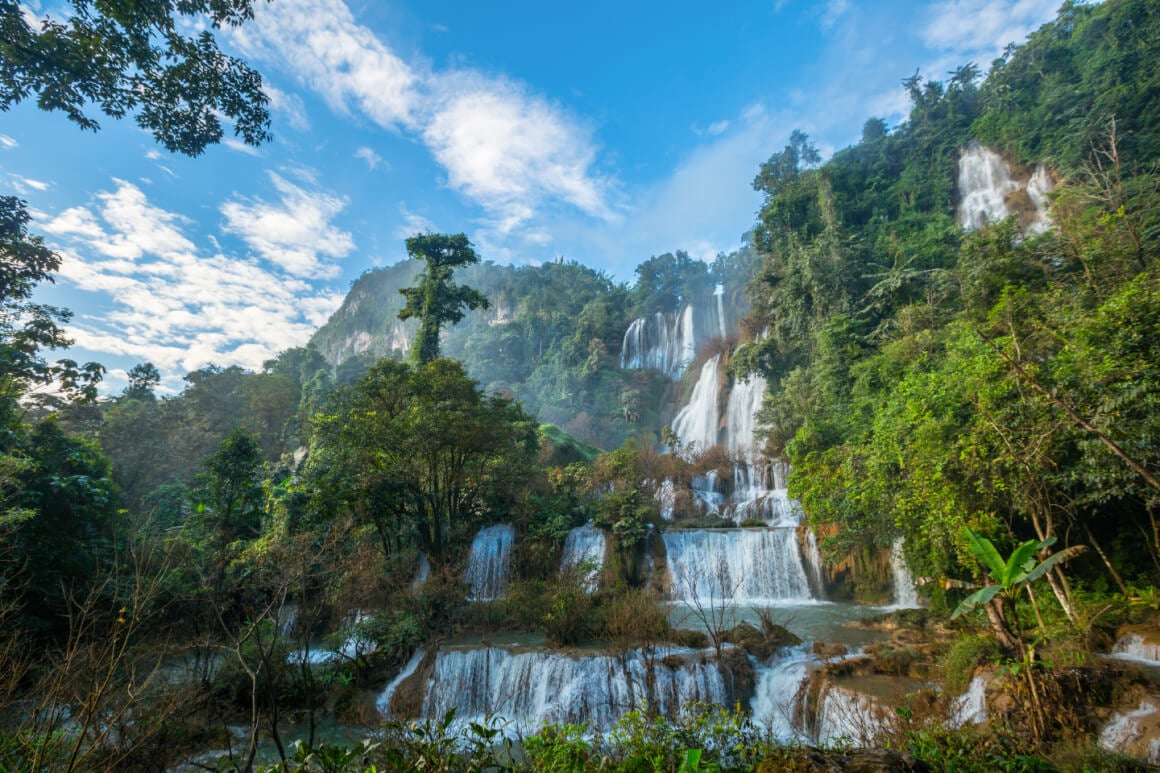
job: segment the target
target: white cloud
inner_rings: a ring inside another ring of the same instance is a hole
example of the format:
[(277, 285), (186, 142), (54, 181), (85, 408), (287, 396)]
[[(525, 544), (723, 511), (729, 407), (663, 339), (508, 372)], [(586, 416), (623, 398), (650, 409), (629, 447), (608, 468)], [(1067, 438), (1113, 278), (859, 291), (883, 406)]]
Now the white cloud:
[(991, 57), (998, 54), (1008, 43), (1020, 43), (1037, 27), (1054, 17), (1059, 4), (1058, 0), (946, 0), (932, 5), (928, 20), (922, 30), (922, 41), (927, 47), (964, 56)]
[(280, 62), (302, 82), (320, 94), (333, 109), (348, 112), (356, 109), (384, 127), (397, 127), (411, 123), (418, 98), (416, 74), (366, 27), (356, 24), (350, 10), (342, 0), (283, 0), (269, 9), (263, 3), (255, 8), (255, 20), (234, 32), (240, 46), (250, 55)]
[(310, 123), (303, 100), (298, 95), (280, 90), (268, 83), (263, 83), (263, 90), (270, 99), (269, 107), (274, 111), (283, 114), (292, 128), (302, 131), (310, 130)]
[(448, 172), (448, 184), (478, 202), (494, 218), (498, 232), (505, 234), (529, 220), (541, 204), (551, 200), (563, 201), (592, 216), (607, 217), (611, 214), (605, 202), (607, 182), (591, 174), (596, 154), (589, 132), (557, 107), (517, 82), (485, 78), (469, 71), (442, 76), (436, 86), (436, 108), (422, 134), (435, 157)]
[(158, 160), (162, 158), (162, 154), (158, 150), (154, 149), (151, 149), (146, 152), (145, 157), (149, 160)]
[(379, 154), (369, 147), (363, 146), (356, 150), (354, 157), (365, 161), (369, 169), (373, 171), (381, 166), (388, 170), (390, 166)]
[(705, 132), (710, 136), (716, 136), (725, 132), (730, 127), (730, 121), (722, 119), (709, 125)]
[(261, 257), (293, 276), (309, 278), (334, 277), (338, 272), (338, 267), (325, 259), (343, 258), (353, 250), (354, 244), (351, 234), (334, 226), (330, 221), (346, 207), (348, 199), (317, 191), (307, 191), (275, 173), (269, 173), (271, 181), (281, 198), (277, 205), (258, 199), (236, 198), (223, 204), (220, 210), (226, 219), (225, 230), (240, 237)]
[(42, 192), (51, 187), (50, 183), (10, 173), (7, 177), (9, 183), (13, 188), (17, 194), (26, 195), (33, 191)]
[[(98, 194), (91, 205), (66, 209), (50, 221), (44, 230), (63, 241), (60, 279), (84, 291), (106, 295), (114, 309), (100, 318), (85, 316), (74, 319), (68, 331), (80, 348), (99, 354), (149, 360), (170, 373), (183, 373), (213, 362), (255, 369), (283, 348), (304, 344), (316, 328), (340, 303), (342, 297), (328, 288), (319, 288), (276, 263), (266, 265), (198, 247), (185, 235), (186, 220), (154, 205), (133, 184), (117, 180), (115, 190)], [(274, 175), (275, 185), (292, 211), (300, 211), (309, 195)], [(264, 209), (252, 223), (270, 225), (261, 217)], [(258, 208), (277, 209), (258, 202)]]
[(437, 232), (438, 230), (433, 221), (424, 216), (415, 213), (408, 210), (404, 202), (400, 202), (399, 209), (403, 221), (395, 230), (393, 235), (398, 239), (403, 240), (424, 232)]
[(838, 21), (843, 16), (849, 11), (850, 7), (848, 0), (829, 0), (821, 10), (821, 27), (827, 30), (833, 27)]
[(503, 238), (529, 223), (542, 209), (565, 205), (597, 218), (614, 217), (609, 201), (612, 182), (593, 171), (598, 153), (590, 128), (556, 104), (531, 91), (525, 83), (466, 70), (436, 72), (427, 67), (408, 64), (370, 30), (357, 23), (342, 0), (280, 0), (276, 7), (258, 6), (255, 21), (234, 33), (241, 49), (252, 57), (280, 64), (302, 83), (315, 90), (336, 111), (361, 114), (384, 129), (406, 132), (421, 139), (446, 172), (446, 185), (480, 205), (486, 216), (484, 226)]
[(258, 149), (235, 138), (224, 138), (221, 143), (231, 150), (255, 157), (261, 157), (261, 153)]
[(16, 140), (9, 136), (0, 134), (0, 149), (7, 150), (14, 149), (20, 145)]

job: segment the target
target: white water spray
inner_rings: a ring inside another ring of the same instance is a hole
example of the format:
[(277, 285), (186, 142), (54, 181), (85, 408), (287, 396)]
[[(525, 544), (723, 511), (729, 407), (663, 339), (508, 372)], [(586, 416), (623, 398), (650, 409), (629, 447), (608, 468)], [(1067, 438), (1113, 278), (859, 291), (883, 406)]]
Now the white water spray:
[(471, 587), (470, 599), (476, 601), (491, 601), (500, 597), (510, 581), (510, 568), (511, 550), (515, 535), (514, 528), (508, 524), (500, 524), (481, 529), (473, 540), (468, 558), (464, 581)]

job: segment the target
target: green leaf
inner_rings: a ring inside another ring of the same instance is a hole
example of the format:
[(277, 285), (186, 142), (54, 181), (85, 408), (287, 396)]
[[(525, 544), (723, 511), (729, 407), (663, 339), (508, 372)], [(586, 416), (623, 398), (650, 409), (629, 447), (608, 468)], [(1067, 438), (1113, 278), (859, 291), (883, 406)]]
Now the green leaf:
[(1002, 576), (998, 578), (1007, 589), (1011, 589), (1025, 577), (1035, 565), (1036, 561), (1035, 555), (1040, 546), (1039, 542), (1032, 540), (1021, 543), (1009, 557)]
[(996, 584), (991, 584), (979, 590), (961, 602), (951, 615), (951, 619), (954, 619), (966, 612), (972, 611), (975, 607), (984, 605), (992, 600), (997, 594), (1003, 590), (1003, 586)]
[(1028, 574), (1024, 581), (1028, 583), (1032, 582), (1041, 577), (1056, 565), (1069, 560), (1080, 555), (1086, 551), (1086, 546), (1080, 545), (1076, 545), (1064, 549), (1053, 554), (1045, 559)]
[(979, 536), (968, 527), (963, 527), (961, 534), (966, 540), (973, 555), (988, 568), (993, 579), (1001, 582), (1006, 570), (1006, 565), (990, 540), (984, 537)]

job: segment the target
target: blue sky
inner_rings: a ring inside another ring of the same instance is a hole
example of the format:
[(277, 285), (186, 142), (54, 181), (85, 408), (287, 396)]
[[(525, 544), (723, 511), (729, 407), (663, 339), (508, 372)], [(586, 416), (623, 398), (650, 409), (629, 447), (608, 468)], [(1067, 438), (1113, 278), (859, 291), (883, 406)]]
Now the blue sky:
[[(40, 298), (73, 309), (71, 358), (106, 363), (108, 390), (119, 391), (127, 368), (146, 359), (161, 368), (168, 390), (180, 389), (182, 374), (209, 363), (255, 368), (282, 349), (304, 344), (363, 271), (404, 258), (403, 238), (418, 231), (467, 232), (483, 258), (502, 263), (533, 263), (564, 256), (628, 281), (640, 260), (678, 248), (707, 259), (738, 246), (761, 201), (750, 185), (760, 163), (782, 147), (794, 128), (806, 130), (826, 155), (855, 141), (869, 116), (899, 122), (907, 106), (899, 81), (917, 70), (936, 78), (968, 60), (986, 67), (1002, 48), (1053, 17), (1058, 0), (945, 0), (933, 3), (779, 0), (725, 2), (464, 3), (457, 0), (278, 0), (258, 6), (256, 21), (222, 36), (222, 45), (262, 70), (272, 102), (274, 141), (254, 150), (231, 140), (195, 160), (167, 154), (131, 122), (101, 118), (100, 133), (82, 133), (59, 114), (45, 114), (26, 104), (0, 116), (0, 192), (17, 191), (34, 209), (36, 230), (65, 257), (59, 278)], [(58, 6), (29, 0), (26, 12), (42, 17)]]

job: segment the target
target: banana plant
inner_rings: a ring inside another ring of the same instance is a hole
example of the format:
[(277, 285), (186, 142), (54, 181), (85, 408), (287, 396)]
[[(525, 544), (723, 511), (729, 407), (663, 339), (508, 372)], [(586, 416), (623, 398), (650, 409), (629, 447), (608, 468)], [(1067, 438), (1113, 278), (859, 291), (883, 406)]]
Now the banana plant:
[[(1012, 628), (1017, 597), (1035, 581), (1057, 566), (1083, 553), (1086, 549), (1083, 545), (1070, 546), (1040, 559), (1039, 555), (1057, 542), (1054, 536), (1041, 541), (1031, 540), (1020, 543), (1005, 560), (990, 540), (964, 527), (961, 533), (971, 552), (987, 568), (990, 582), (977, 590), (961, 602), (951, 615), (952, 619), (980, 607), (984, 608), (1001, 645), (1011, 650), (1022, 652), (1023, 644), (1021, 637), (1015, 634)], [(953, 583), (960, 587), (979, 587), (961, 583)]]

